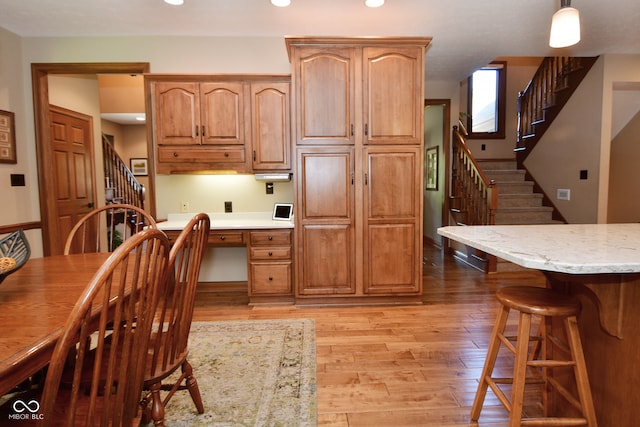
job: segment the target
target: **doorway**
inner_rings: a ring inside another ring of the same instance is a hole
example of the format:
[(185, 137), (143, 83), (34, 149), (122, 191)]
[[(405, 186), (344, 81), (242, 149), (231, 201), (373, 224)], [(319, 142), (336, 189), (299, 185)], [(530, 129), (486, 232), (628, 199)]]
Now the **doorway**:
[[(60, 242), (64, 242), (66, 236), (57, 223), (58, 214), (55, 194), (55, 173), (52, 159), (54, 155), (51, 145), (51, 130), (49, 124), (51, 120), (49, 105), (49, 75), (68, 75), (125, 74), (140, 74), (149, 72), (149, 63), (52, 63), (48, 64), (31, 64), (34, 107), (35, 129), (37, 160), (40, 210), (42, 227), (43, 251), (44, 256), (60, 254)], [(152, 201), (155, 193), (154, 182), (151, 175), (147, 193)], [(104, 191), (104, 185), (94, 185), (92, 197), (96, 201), (96, 192)], [(155, 203), (150, 203), (150, 213), (155, 217)]]
[[(437, 228), (443, 226), (447, 217), (449, 186), (448, 167), (450, 155), (450, 99), (425, 99), (424, 110), (425, 183), (423, 185), (423, 198), (424, 206), (423, 231), (425, 244), (430, 244), (442, 248), (442, 237), (437, 234)], [(434, 182), (427, 182), (428, 174), (431, 178)]]

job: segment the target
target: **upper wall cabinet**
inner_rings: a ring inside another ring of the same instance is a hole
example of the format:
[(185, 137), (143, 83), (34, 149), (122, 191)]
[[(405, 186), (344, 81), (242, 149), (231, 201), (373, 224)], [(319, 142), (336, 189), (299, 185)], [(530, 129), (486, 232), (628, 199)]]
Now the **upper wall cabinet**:
[(151, 97), (153, 151), (156, 155), (156, 171), (161, 174), (229, 170), (248, 173), (266, 170), (290, 170), (290, 115), (289, 106), (290, 76), (250, 76), (228, 75), (221, 76), (149, 75), (146, 79)]
[(318, 47), (305, 45), (296, 39), (287, 39), (295, 75), (297, 116), (296, 123), (297, 145), (354, 145), (357, 139), (362, 139), (365, 144), (419, 144), (422, 137), (420, 133), (422, 117), (423, 97), (422, 67), (424, 50), (420, 48), (398, 46), (394, 41), (385, 46), (386, 41), (380, 41), (376, 47), (350, 46), (340, 46), (340, 40), (330, 39), (327, 44), (333, 42), (338, 45)]

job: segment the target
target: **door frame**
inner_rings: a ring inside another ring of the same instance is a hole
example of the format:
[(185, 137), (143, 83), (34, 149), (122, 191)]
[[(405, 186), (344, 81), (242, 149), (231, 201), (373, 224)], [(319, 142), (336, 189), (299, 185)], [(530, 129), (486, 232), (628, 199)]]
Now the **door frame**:
[(451, 99), (424, 99), (424, 108), (433, 105), (441, 105), (443, 108), (443, 122), (442, 139), (443, 145), (442, 149), (443, 157), (441, 163), (445, 168), (439, 167), (444, 170), (443, 180), (444, 184), (442, 189), (441, 189), (443, 197), (442, 212), (442, 225), (448, 225), (449, 219), (448, 215), (449, 209), (449, 205), (450, 183), (451, 179), (450, 175), (451, 143)]
[[(54, 194), (53, 188), (54, 184), (51, 158), (52, 154), (49, 146), (50, 136), (49, 92), (48, 77), (51, 74), (135, 74), (148, 73), (150, 69), (149, 62), (127, 62), (125, 63), (32, 63), (31, 67), (34, 110), (35, 139), (38, 177), (40, 211), (42, 230), (43, 254), (47, 256), (51, 255), (56, 242), (62, 239), (66, 239), (66, 236), (61, 236), (55, 222), (55, 201), (50, 199), (48, 195)], [(155, 182), (150, 175), (148, 194), (155, 194)], [(150, 212), (155, 216), (155, 206), (151, 206)], [(98, 183), (94, 184), (94, 192), (97, 191)]]

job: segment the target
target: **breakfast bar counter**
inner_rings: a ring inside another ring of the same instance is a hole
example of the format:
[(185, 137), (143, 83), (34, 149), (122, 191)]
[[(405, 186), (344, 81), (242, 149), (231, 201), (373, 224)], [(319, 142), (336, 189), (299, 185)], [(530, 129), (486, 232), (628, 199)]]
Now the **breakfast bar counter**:
[(640, 387), (640, 309), (640, 224), (564, 224), (556, 225), (449, 226), (438, 229), (440, 235), (525, 267), (537, 269), (544, 273), (550, 286), (578, 296), (582, 304), (582, 312), (578, 320), (599, 426), (611, 427), (637, 425), (638, 391)]

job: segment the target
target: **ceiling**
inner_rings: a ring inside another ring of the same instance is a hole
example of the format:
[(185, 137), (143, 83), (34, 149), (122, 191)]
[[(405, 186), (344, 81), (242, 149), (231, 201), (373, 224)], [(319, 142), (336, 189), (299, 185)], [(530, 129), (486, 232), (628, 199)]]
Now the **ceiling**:
[(292, 0), (291, 6), (284, 8), (273, 7), (268, 0), (185, 0), (184, 6), (170, 6), (159, 0), (0, 0), (0, 26), (23, 37), (163, 35), (190, 36), (257, 36), (282, 37), (286, 35), (379, 36), (430, 36), (434, 38), (427, 54), (427, 79), (433, 81), (460, 81), (477, 68), (500, 56), (543, 56), (558, 55), (593, 56), (608, 53), (640, 53), (640, 0), (574, 0), (572, 4), (581, 14), (582, 40), (577, 46), (560, 50), (549, 48), (548, 41), (551, 17), (559, 7), (560, 0), (387, 0), (384, 6), (374, 9), (364, 7), (364, 0)]

